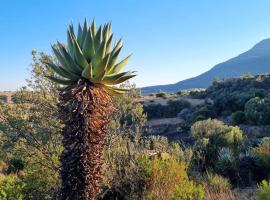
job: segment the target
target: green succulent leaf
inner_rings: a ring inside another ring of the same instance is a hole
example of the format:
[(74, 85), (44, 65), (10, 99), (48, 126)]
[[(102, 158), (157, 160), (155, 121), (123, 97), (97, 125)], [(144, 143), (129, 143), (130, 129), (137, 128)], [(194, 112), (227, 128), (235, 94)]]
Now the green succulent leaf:
[(92, 61), (91, 60), (95, 54), (95, 51), (93, 38), (91, 30), (88, 30), (86, 36), (83, 46), (83, 53), (85, 57), (88, 61)]
[(94, 38), (94, 43), (95, 49), (98, 49), (101, 43), (102, 39), (102, 27), (100, 26)]
[(68, 79), (76, 81), (77, 80), (81, 77), (73, 73), (71, 73), (60, 66), (56, 66), (55, 64), (51, 63), (46, 63), (46, 64), (48, 67), (53, 69), (58, 75)]
[(83, 32), (80, 24), (78, 24), (78, 28), (77, 37), (77, 41), (79, 44), (80, 46), (82, 43), (82, 38)]
[(75, 43), (74, 48), (74, 50), (76, 63), (78, 63), (80, 67), (81, 66), (83, 68), (87, 67), (88, 66), (88, 62), (87, 61), (83, 54), (82, 50), (81, 50), (80, 46), (76, 40), (75, 39), (74, 45)]
[(63, 85), (72, 85), (76, 83), (76, 81), (69, 80), (65, 79), (61, 79), (50, 76), (47, 76), (47, 78), (56, 83)]
[(125, 81), (135, 76), (134, 72), (120, 72), (128, 62), (130, 55), (125, 58), (121, 61), (117, 63), (118, 58), (122, 48), (122, 39), (118, 40), (112, 49), (113, 37), (111, 23), (106, 24), (97, 28), (96, 27), (95, 20), (94, 19), (89, 27), (88, 23), (86, 18), (82, 27), (79, 23), (77, 34), (74, 33), (74, 29), (72, 24), (68, 27), (67, 34), (67, 46), (59, 42), (52, 46), (53, 51), (56, 58), (56, 62), (51, 62), (45, 64), (56, 73), (57, 77), (47, 77), (51, 80), (62, 85), (70, 85), (75, 84), (80, 79), (87, 79), (94, 84), (98, 84), (103, 86), (112, 93), (117, 94), (126, 92), (126, 90), (111, 86), (116, 85)]
[(85, 67), (82, 73), (82, 76), (85, 78), (90, 80), (91, 78), (92, 80), (93, 74), (92, 64), (91, 63), (86, 67)]
[(130, 90), (126, 89), (123, 89), (109, 86), (105, 85), (104, 86), (107, 90), (107, 91), (113, 95), (118, 95), (126, 93), (126, 92)]
[(128, 61), (131, 56), (130, 54), (129, 56), (128, 56), (122, 60), (122, 61), (117, 64), (111, 69), (111, 73), (117, 73), (121, 71), (126, 65)]
[(82, 67), (81, 67), (75, 63), (71, 56), (70, 55), (67, 51), (65, 47), (60, 43), (58, 41), (58, 47), (65, 60), (66, 64), (67, 62), (67, 67), (71, 69), (71, 71), (75, 71), (76, 73), (80, 74)]

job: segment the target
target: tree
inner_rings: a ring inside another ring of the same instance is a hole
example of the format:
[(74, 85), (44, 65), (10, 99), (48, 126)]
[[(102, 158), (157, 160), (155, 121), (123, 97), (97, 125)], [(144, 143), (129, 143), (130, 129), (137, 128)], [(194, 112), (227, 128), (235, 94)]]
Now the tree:
[(94, 20), (90, 27), (86, 19), (82, 28), (79, 23), (77, 37), (75, 35), (72, 23), (67, 32), (67, 46), (59, 42), (52, 46), (56, 61), (50, 60), (45, 64), (57, 74), (47, 77), (53, 81), (62, 85), (59, 99), (60, 117), (63, 121), (65, 125), (63, 129), (63, 142), (64, 150), (61, 159), (62, 166), (61, 171), (62, 184), (61, 191), (61, 199), (96, 199), (100, 191), (100, 186), (102, 179), (103, 151), (105, 144), (106, 134), (111, 112), (113, 111), (113, 104), (111, 94), (121, 94), (126, 92), (126, 90), (112, 86), (123, 82), (135, 76), (134, 72), (125, 72), (119, 73), (126, 64), (130, 56), (116, 64), (117, 58), (122, 48), (122, 42), (121, 38), (111, 49), (113, 36), (110, 23), (100, 27), (96, 30), (96, 26)]
[[(15, 172), (22, 168), (18, 166), (18, 162), (16, 167), (12, 169), (15, 161), (23, 162), (24, 166), (23, 172), (24, 176), (22, 181), (24, 185), (23, 190), (23, 199), (42, 199), (47, 200), (54, 199), (60, 183), (59, 178), (59, 170), (60, 166), (59, 157), (63, 149), (61, 142), (62, 141), (61, 128), (63, 125), (57, 116), (58, 108), (57, 110), (58, 98), (56, 85), (43, 76), (51, 74), (51, 71), (42, 63), (50, 58), (43, 53), (38, 54), (36, 50), (32, 52), (33, 59), (33, 63), (31, 67), (31, 78), (27, 81), (28, 85), (15, 93), (16, 101), (14, 104), (0, 103), (0, 159), (8, 164), (10, 173)], [(21, 177), (16, 178), (20, 179)]]

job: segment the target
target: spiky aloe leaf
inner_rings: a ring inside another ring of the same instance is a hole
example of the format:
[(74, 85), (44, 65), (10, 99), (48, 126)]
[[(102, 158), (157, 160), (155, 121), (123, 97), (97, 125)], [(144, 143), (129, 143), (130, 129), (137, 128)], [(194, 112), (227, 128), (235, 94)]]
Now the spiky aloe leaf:
[(109, 63), (110, 68), (109, 71), (111, 74), (111, 71), (117, 60), (122, 48), (122, 47), (122, 46), (118, 48), (120, 49), (118, 49), (114, 52), (111, 53), (111, 55)]
[(113, 67), (110, 71), (110, 72), (114, 74), (114, 73), (118, 73), (119, 72), (124, 68), (128, 61), (131, 56), (130, 54), (129, 56), (128, 56), (125, 58), (120, 62)]
[(81, 50), (80, 46), (76, 40), (74, 42), (74, 51), (76, 63), (78, 63), (80, 67), (81, 66), (83, 68), (84, 68), (88, 66), (88, 62), (87, 61), (83, 54), (82, 50)]
[(76, 64), (71, 56), (67, 51), (65, 47), (60, 43), (58, 41), (58, 47), (66, 62), (69, 67), (70, 68), (71, 68), (79, 74), (80, 74), (81, 70), (83, 67), (80, 66)]
[(98, 68), (99, 65), (103, 58), (104, 58), (106, 49), (106, 41), (104, 40), (99, 47), (93, 58), (91, 62), (92, 62), (94, 73), (94, 74), (99, 72), (100, 70)]
[(135, 72), (123, 72), (121, 73), (109, 75), (107, 75), (103, 78), (102, 83), (110, 85), (118, 84), (123, 82), (128, 79), (133, 77), (137, 75), (133, 74)]
[(51, 63), (45, 63), (48, 67), (52, 68), (57, 74), (65, 78), (76, 81), (77, 80), (81, 77), (73, 73), (71, 73), (67, 71), (63, 68), (60, 66), (56, 66), (55, 64)]
[(126, 92), (130, 90), (126, 89), (123, 89), (109, 86), (105, 85), (104, 86), (107, 90), (109, 92), (114, 95), (117, 95), (126, 93)]
[(83, 46), (83, 53), (86, 59), (89, 61), (92, 59), (95, 53), (94, 43), (92, 34), (91, 30), (88, 30)]
[(85, 19), (83, 28), (82, 32), (82, 36), (80, 46), (82, 47), (87, 34), (89, 27), (88, 29), (88, 24), (87, 19)]
[[(107, 85), (115, 85), (123, 82), (135, 76), (134, 72), (125, 72), (119, 73), (127, 63), (129, 56), (117, 63), (117, 60), (122, 48), (122, 39), (117, 41), (112, 49), (113, 35), (111, 28), (111, 23), (106, 24), (102, 27), (100, 25), (97, 31), (94, 19), (89, 27), (87, 21), (85, 19), (83, 29), (79, 23), (78, 28), (78, 33), (75, 35), (72, 23), (69, 27), (67, 33), (67, 46), (59, 42), (55, 45), (52, 46), (53, 51), (58, 62), (56, 63), (52, 63), (48, 66), (56, 72), (60, 77), (54, 77), (50, 79), (59, 83), (68, 85), (76, 82), (80, 79), (87, 79), (94, 84)], [(110, 90), (120, 93), (124, 91), (115, 88), (110, 88)]]
[(96, 27), (95, 20), (93, 20), (91, 24), (91, 31), (93, 36), (96, 35)]
[(82, 73), (82, 76), (87, 79), (91, 80), (93, 77), (93, 73), (92, 64), (91, 63), (85, 68), (84, 69)]
[(78, 24), (78, 28), (77, 37), (77, 41), (81, 46), (82, 42), (82, 29), (80, 24)]
[(47, 76), (47, 78), (56, 83), (64, 85), (72, 85), (76, 83), (76, 81), (64, 79), (56, 78), (51, 76)]
[(102, 39), (102, 27), (100, 26), (94, 38), (94, 43), (95, 49), (98, 49), (101, 43)]
[(106, 54), (110, 54), (109, 53), (111, 50), (112, 42), (113, 34), (111, 34), (106, 44)]

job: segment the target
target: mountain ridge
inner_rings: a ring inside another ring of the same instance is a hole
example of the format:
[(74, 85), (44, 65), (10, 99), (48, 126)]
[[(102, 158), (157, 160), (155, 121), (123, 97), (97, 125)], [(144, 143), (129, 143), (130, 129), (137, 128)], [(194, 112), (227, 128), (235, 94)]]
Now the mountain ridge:
[(253, 46), (252, 48), (245, 52), (240, 54), (237, 56), (220, 63), (214, 66), (209, 70), (197, 76), (180, 81), (174, 84), (158, 85), (154, 86), (150, 86), (141, 88), (142, 94), (146, 94), (160, 92), (160, 91), (165, 92), (175, 92), (184, 89), (201, 88), (205, 88), (211, 85), (214, 79), (218, 78), (221, 79), (231, 78), (240, 76), (246, 73), (249, 73), (253, 75), (261, 74), (270, 72), (270, 38), (261, 41)]

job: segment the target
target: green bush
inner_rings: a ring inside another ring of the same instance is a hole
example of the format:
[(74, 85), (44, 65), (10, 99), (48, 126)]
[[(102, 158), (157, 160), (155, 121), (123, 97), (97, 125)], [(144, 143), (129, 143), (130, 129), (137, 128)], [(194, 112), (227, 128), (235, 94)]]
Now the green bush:
[(259, 169), (258, 170), (257, 175), (260, 181), (261, 180), (266, 178), (270, 178), (270, 146), (266, 146), (262, 144), (259, 145), (259, 146), (252, 148), (252, 152), (255, 154), (256, 158), (256, 162), (258, 166)]
[(232, 118), (233, 122), (237, 124), (244, 124), (246, 121), (245, 112), (241, 111), (237, 111), (233, 113)]
[(25, 175), (23, 179), (23, 182), (25, 185), (23, 189), (23, 196), (27, 199), (34, 199), (51, 200), (55, 199), (57, 190), (59, 189), (60, 184), (60, 180), (58, 176), (54, 171), (43, 166), (39, 166), (31, 165), (33, 166), (28, 166), (25, 171)]
[(7, 101), (7, 96), (3, 95), (0, 95), (0, 102), (2, 102), (6, 103)]
[(191, 128), (191, 133), (193, 137), (198, 139), (207, 138), (212, 135), (216, 133), (220, 133), (223, 129), (224, 125), (224, 123), (218, 120), (214, 119), (209, 119), (205, 120), (199, 121), (193, 124)]
[(221, 148), (223, 149), (219, 150), (217, 164), (216, 166), (219, 173), (229, 178), (231, 173), (233, 177), (235, 173), (234, 172), (235, 158), (231, 149), (227, 148)]
[(270, 137), (265, 137), (261, 139), (260, 145), (268, 147), (270, 147)]
[(205, 195), (204, 199), (207, 200), (230, 200), (228, 199), (232, 200), (236, 199), (232, 190), (231, 191), (231, 186), (229, 182), (226, 178), (216, 174), (207, 173), (206, 177), (204, 178), (203, 182), (205, 186)]
[(189, 180), (186, 171), (186, 167), (184, 163), (178, 162), (172, 158), (167, 158), (166, 160), (157, 158), (151, 159), (146, 157), (142, 157), (140, 165), (144, 172), (146, 179), (146, 186), (143, 199), (170, 199), (193, 200), (199, 200), (203, 199), (204, 193), (204, 189), (202, 185), (195, 184), (194, 182)]
[(204, 183), (205, 183), (207, 189), (214, 193), (225, 193), (231, 190), (231, 186), (229, 180), (226, 178), (216, 174), (207, 173)]
[(259, 190), (255, 198), (255, 200), (270, 200), (270, 182), (269, 182), (265, 180), (263, 180), (258, 186), (258, 190)]
[(167, 103), (167, 105), (156, 104), (144, 105), (144, 110), (147, 115), (148, 119), (161, 118), (165, 118), (176, 117), (177, 115), (182, 109), (190, 107), (190, 103), (184, 100), (169, 100)]
[(270, 99), (268, 98), (264, 98), (262, 99), (257, 97), (249, 100), (245, 105), (245, 111), (246, 119), (250, 122), (248, 123), (259, 125), (265, 125), (270, 124)]
[(24, 183), (15, 175), (11, 175), (5, 176), (0, 174), (0, 199), (3, 200), (23, 200), (23, 195)]
[(237, 160), (236, 164), (236, 168), (237, 172), (235, 173), (239, 176), (232, 177), (230, 178), (232, 183), (233, 183), (236, 185), (243, 187), (251, 186), (253, 183), (253, 182), (257, 180), (258, 173), (260, 169), (259, 169), (254, 155), (250, 153), (248, 153), (241, 155)]
[[(240, 152), (243, 142), (243, 134), (239, 127), (230, 126), (224, 125), (224, 123), (220, 121), (213, 119), (215, 120), (207, 119), (209, 120), (199, 121), (192, 125), (191, 130), (192, 135), (196, 140), (196, 144), (205, 144), (202, 146), (196, 145), (196, 151), (199, 151), (204, 160), (204, 166), (198, 167), (202, 169), (209, 168), (216, 168), (216, 163), (218, 159), (218, 155), (221, 148), (229, 148), (233, 152), (233, 156), (236, 157)], [(207, 141), (207, 143), (201, 142), (199, 141)]]
[(7, 172), (10, 173), (17, 173), (22, 170), (24, 169), (24, 163), (22, 159), (14, 158), (13, 158), (9, 160), (8, 164), (8, 168)]
[(206, 105), (208, 106), (204, 106), (195, 111), (193, 117), (195, 119), (194, 121), (206, 120), (207, 119), (211, 118), (215, 118), (217, 115), (213, 107), (214, 106), (212, 106)]
[(158, 93), (157, 92), (156, 97), (158, 97), (162, 98), (166, 97), (166, 93), (162, 92)]

